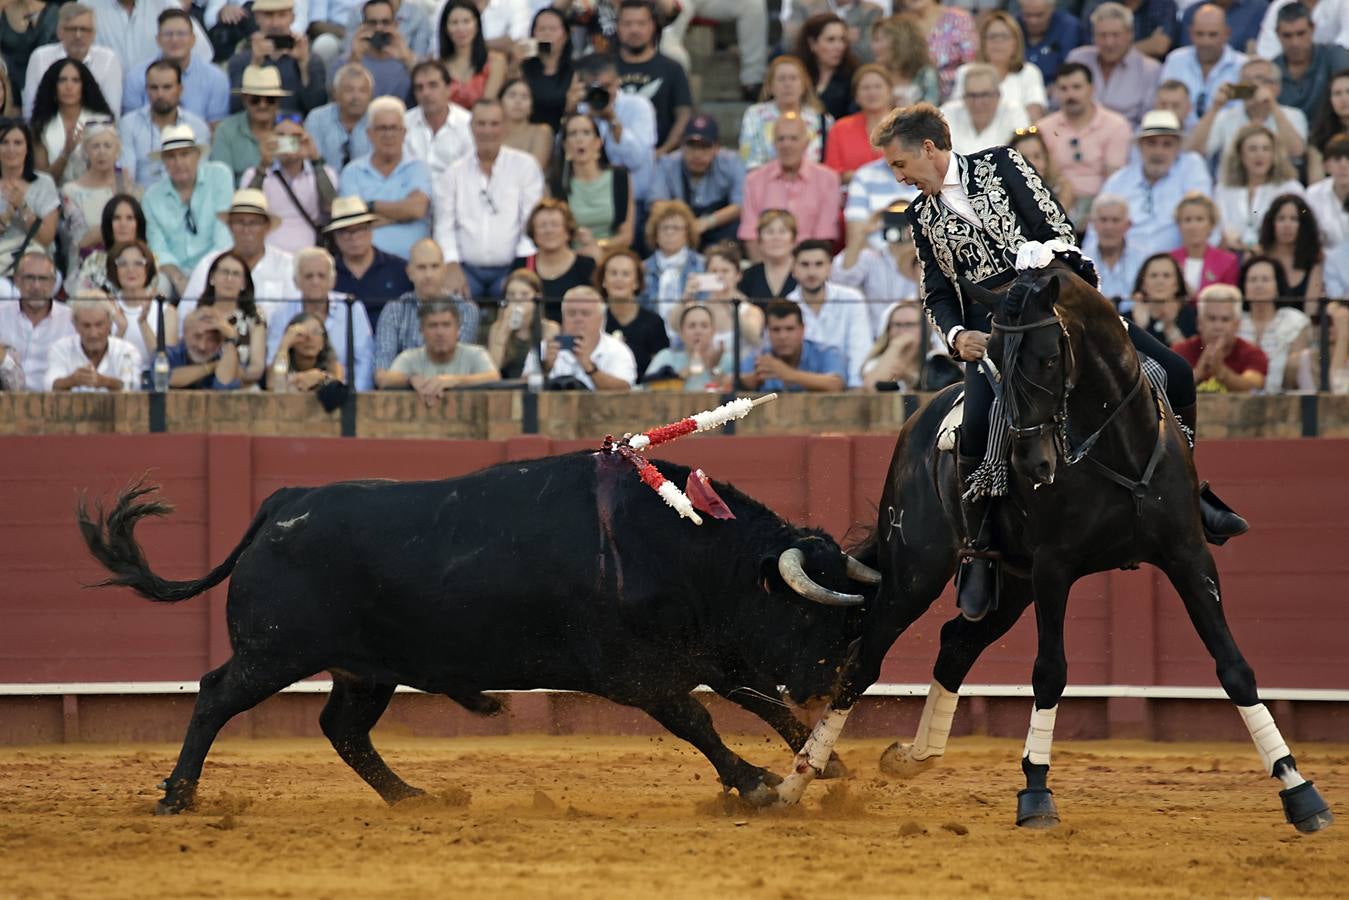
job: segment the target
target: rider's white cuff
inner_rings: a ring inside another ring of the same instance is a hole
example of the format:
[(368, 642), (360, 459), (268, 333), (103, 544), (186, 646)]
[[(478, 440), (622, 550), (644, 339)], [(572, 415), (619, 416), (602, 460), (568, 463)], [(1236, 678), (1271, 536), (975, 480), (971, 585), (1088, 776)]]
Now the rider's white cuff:
[(953, 355), (956, 355), (955, 339), (958, 334), (966, 329), (961, 325), (957, 325), (950, 329), (946, 335), (946, 339), (948, 347)]

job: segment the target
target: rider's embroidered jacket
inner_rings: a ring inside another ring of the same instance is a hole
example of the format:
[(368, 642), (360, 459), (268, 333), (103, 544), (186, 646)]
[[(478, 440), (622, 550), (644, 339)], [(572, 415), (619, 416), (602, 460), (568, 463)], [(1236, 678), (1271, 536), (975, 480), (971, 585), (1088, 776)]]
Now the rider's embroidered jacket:
[(989, 331), (989, 313), (980, 305), (963, 300), (956, 277), (960, 275), (975, 283), (1001, 283), (1014, 268), (1018, 249), (1028, 241), (1045, 242), (1056, 238), (1077, 246), (1074, 230), (1064, 211), (1035, 171), (1017, 151), (1001, 145), (966, 156), (952, 153), (952, 163), (957, 166), (968, 198), (983, 227), (979, 228), (956, 213), (940, 196), (921, 195), (908, 207), (921, 274), (925, 308), (935, 327), (945, 336), (956, 326)]

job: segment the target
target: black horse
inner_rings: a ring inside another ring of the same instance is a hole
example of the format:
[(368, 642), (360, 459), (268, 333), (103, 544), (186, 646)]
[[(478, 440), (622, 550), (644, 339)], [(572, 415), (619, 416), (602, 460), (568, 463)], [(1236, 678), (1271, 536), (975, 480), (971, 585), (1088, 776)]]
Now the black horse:
[[(943, 627), (933, 683), (914, 744), (887, 749), (881, 768), (895, 775), (943, 753), (959, 687), (982, 650), (1004, 635), (1033, 601), (1037, 615), (1038, 649), (1032, 676), (1035, 701), (1022, 762), (1027, 787), (1018, 796), (1017, 824), (1044, 827), (1059, 821), (1047, 780), (1054, 716), (1068, 676), (1063, 637), (1066, 602), (1071, 585), (1086, 574), (1150, 563), (1166, 572), (1217, 667), (1218, 678), (1248, 725), (1268, 773), (1282, 781), (1285, 814), (1302, 831), (1325, 828), (1334, 818), (1311, 782), (1304, 780), (1256, 690), (1255, 679), (1224, 621), (1218, 573), (1201, 528), (1196, 472), (1187, 441), (1162, 397), (1154, 396), (1117, 312), (1103, 296), (1060, 261), (1044, 269), (1021, 272), (1003, 295), (962, 282), (965, 295), (994, 311), (989, 357), (1001, 370), (1001, 391), (1012, 439), (1012, 470), (1005, 501), (998, 504), (1003, 554), (1000, 606), (976, 623), (957, 615)], [(949, 387), (903, 426), (892, 458), (872, 545), (860, 558), (875, 561), (883, 576), (882, 588), (830, 706), (778, 793), (784, 802), (794, 802), (823, 765), (854, 701), (879, 677), (881, 663), (892, 642), (938, 598), (955, 571), (963, 539), (955, 454), (936, 448), (941, 424), (957, 400), (959, 389)]]

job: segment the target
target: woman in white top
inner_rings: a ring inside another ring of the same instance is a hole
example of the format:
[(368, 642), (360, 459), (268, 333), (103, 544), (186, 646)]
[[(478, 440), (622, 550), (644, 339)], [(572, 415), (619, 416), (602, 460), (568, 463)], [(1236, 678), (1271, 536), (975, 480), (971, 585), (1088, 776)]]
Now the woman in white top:
[(1214, 192), (1222, 224), (1224, 246), (1236, 252), (1250, 252), (1258, 247), (1260, 225), (1272, 201), (1280, 195), (1290, 193), (1303, 196), (1304, 190), (1286, 153), (1275, 135), (1261, 123), (1251, 123), (1241, 128), (1224, 154), (1221, 165), (1220, 183)]
[[(1048, 102), (1043, 76), (1038, 66), (1026, 63), (1024, 37), (1021, 29), (1014, 17), (1001, 9), (988, 14), (980, 28), (975, 62), (990, 64), (997, 70), (1002, 101), (1024, 108), (1031, 122), (1037, 121), (1045, 115)], [(966, 63), (957, 69), (951, 100), (963, 99), (965, 74), (970, 64)]]
[(95, 125), (85, 129), (81, 150), (87, 162), (87, 169), (76, 178), (69, 180), (61, 187), (62, 205), (62, 228), (69, 257), (66, 275), (74, 280), (80, 272), (84, 258), (107, 247), (103, 244), (102, 224), (104, 207), (117, 195), (141, 196), (141, 188), (130, 176), (116, 168), (122, 146), (116, 129), (110, 125)]
[(157, 351), (159, 314), (156, 301), (163, 304), (163, 317), (167, 346), (176, 345), (178, 332), (177, 310), (155, 294), (154, 287), (158, 273), (153, 253), (144, 241), (136, 240), (115, 245), (107, 255), (106, 276), (108, 286), (112, 289), (114, 334), (131, 343), (140, 352), (144, 367), (149, 368)]
[(99, 122), (114, 123), (115, 117), (101, 89), (91, 72), (83, 63), (67, 57), (52, 65), (43, 76), (35, 96), (31, 121), (35, 142), (37, 168), (49, 172), (58, 185), (77, 177), (84, 171), (86, 160), (79, 151), (86, 125)]
[(1248, 259), (1242, 267), (1239, 284), (1247, 309), (1239, 327), (1238, 336), (1258, 346), (1267, 355), (1268, 367), (1264, 389), (1265, 393), (1280, 393), (1286, 389), (1298, 387), (1298, 374), (1302, 356), (1309, 353), (1311, 322), (1305, 313), (1290, 307), (1276, 308), (1276, 301), (1287, 292), (1285, 275), (1280, 264), (1271, 257), (1257, 255)]
[(34, 170), (35, 161), (32, 136), (26, 125), (19, 119), (0, 120), (0, 272), (11, 272), (15, 258), (29, 247), (48, 248), (56, 238), (60, 209), (60, 198), (55, 184), (47, 173)]
[(729, 390), (734, 375), (732, 350), (715, 336), (712, 312), (704, 306), (695, 304), (684, 307), (677, 324), (681, 349), (663, 348), (655, 354), (644, 373), (647, 381), (668, 380), (664, 377), (656, 379), (657, 375), (667, 375), (672, 372), (681, 380), (683, 391)]
[(817, 163), (822, 157), (824, 136), (832, 122), (817, 94), (804, 63), (794, 56), (784, 55), (776, 58), (770, 63), (762, 89), (761, 101), (744, 109), (740, 131), (740, 152), (747, 171), (776, 159), (776, 151), (773, 144), (773, 125), (782, 114), (795, 111), (806, 122), (811, 138), (805, 157)]

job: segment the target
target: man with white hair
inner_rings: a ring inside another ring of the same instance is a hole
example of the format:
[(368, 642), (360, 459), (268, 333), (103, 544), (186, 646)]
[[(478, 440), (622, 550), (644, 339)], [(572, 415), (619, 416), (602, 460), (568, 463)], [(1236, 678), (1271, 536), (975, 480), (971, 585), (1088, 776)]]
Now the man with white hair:
[(1096, 196), (1092, 202), (1090, 213), (1091, 230), (1083, 244), (1083, 252), (1095, 261), (1100, 281), (1100, 293), (1120, 306), (1121, 312), (1127, 312), (1132, 306), (1131, 298), (1138, 272), (1147, 256), (1128, 244), (1127, 237), (1131, 222), (1128, 200), (1119, 195), (1102, 193)]
[(353, 160), (341, 171), (339, 188), (342, 196), (359, 196), (379, 222), (374, 233), (374, 245), (383, 252), (406, 259), (413, 244), (430, 234), (429, 217), (432, 193), (430, 170), (423, 161), (411, 158), (404, 151), (406, 106), (395, 97), (381, 96), (370, 103), (367, 130), (372, 148), (370, 155)]
[[(337, 277), (336, 261), (328, 251), (319, 247), (308, 247), (298, 251), (294, 258), (294, 280), (301, 299), (277, 304), (268, 318), (268, 358), (273, 359), (283, 339), (287, 324), (300, 313), (310, 313), (323, 321), (329, 340), (346, 372), (353, 373), (355, 389), (359, 391), (373, 390), (373, 333), (366, 307), (360, 299), (354, 299), (348, 304), (348, 296), (335, 292)], [(348, 356), (347, 336), (348, 311), (350, 309), (354, 363)]]
[(131, 65), (137, 61), (121, 60), (111, 48), (94, 45), (96, 30), (94, 10), (83, 2), (71, 2), (60, 7), (57, 30), (58, 43), (47, 44), (35, 49), (29, 58), (23, 86), (22, 105), (24, 118), (31, 118), (35, 94), (42, 78), (51, 65), (67, 57), (84, 63), (93, 75), (113, 111), (118, 110), (122, 91), (124, 65)]
[[(637, 379), (636, 362), (632, 352), (624, 342), (604, 332), (605, 310), (603, 299), (597, 290), (589, 286), (576, 286), (564, 293), (562, 305), (562, 329), (560, 335), (542, 344), (542, 369), (547, 378), (554, 380), (566, 377), (576, 378), (589, 390), (618, 392), (630, 391)], [(539, 358), (531, 354), (525, 368), (525, 375), (539, 373)]]
[(55, 268), (53, 260), (40, 248), (34, 247), (25, 252), (18, 261), (14, 278), (19, 291), (18, 302), (0, 301), (0, 344), (9, 348), (7, 359), (16, 358), (23, 370), (27, 391), (42, 391), (47, 389), (45, 376), (53, 346), (62, 339), (76, 334), (69, 306), (53, 299), (55, 288)]
[(1196, 391), (1214, 393), (1249, 393), (1263, 388), (1268, 370), (1268, 358), (1260, 348), (1238, 336), (1241, 314), (1242, 296), (1240, 290), (1233, 285), (1213, 284), (1201, 291), (1198, 300), (1198, 334), (1175, 345), (1172, 349), (1193, 367)]
[(949, 126), (953, 150), (957, 153), (965, 155), (1008, 143), (1016, 130), (1027, 127), (1030, 123), (1025, 107), (1013, 104), (1002, 99), (997, 71), (989, 64), (973, 63), (966, 67), (962, 99), (950, 101), (942, 106), (941, 110)]
[(1157, 60), (1145, 55), (1134, 46), (1134, 13), (1121, 3), (1105, 2), (1089, 15), (1093, 33), (1093, 44), (1076, 48), (1068, 56), (1068, 61), (1081, 63), (1092, 71), (1097, 101), (1125, 116), (1133, 127), (1137, 127), (1145, 112), (1153, 108), (1156, 89), (1160, 81), (1161, 65)]
[(71, 305), (72, 317), (77, 333), (60, 339), (53, 344), (44, 378), (44, 389), (48, 391), (112, 392), (140, 390), (143, 364), (140, 352), (130, 342), (112, 335), (112, 307), (108, 300), (76, 300)]
[(371, 148), (367, 128), (368, 109), (374, 96), (374, 84), (372, 76), (362, 65), (351, 63), (338, 69), (333, 81), (333, 101), (312, 110), (304, 120), (304, 128), (314, 139), (324, 160), (338, 172), (354, 159), (369, 155)]

